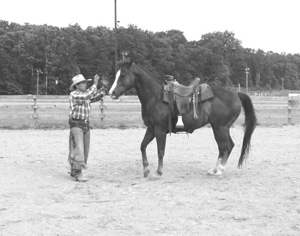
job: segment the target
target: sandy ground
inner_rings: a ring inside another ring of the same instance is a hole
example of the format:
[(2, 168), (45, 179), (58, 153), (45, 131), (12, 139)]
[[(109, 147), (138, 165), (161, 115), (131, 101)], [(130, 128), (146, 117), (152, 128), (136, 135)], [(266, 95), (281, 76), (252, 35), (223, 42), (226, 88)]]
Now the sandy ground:
[(223, 177), (213, 177), (206, 174), (215, 164), (217, 156), (217, 147), (210, 128), (203, 128), (190, 135), (174, 135), (168, 138), (164, 166), (164, 175), (160, 178), (154, 178), (157, 166), (156, 145), (153, 141), (148, 148), (148, 157), (152, 173), (148, 179), (143, 177), (139, 146), (145, 131), (141, 128), (135, 129), (93, 129), (91, 150), (88, 168), (85, 172), (89, 179), (86, 183), (75, 182), (68, 175), (69, 167), (67, 162), (68, 146), (68, 130), (1, 130), (0, 171), (0, 235), (108, 235), (182, 235), (275, 236), (300, 236), (300, 174), (299, 170), (300, 136), (300, 126), (266, 127), (258, 126), (253, 136), (251, 152), (246, 166), (242, 169), (236, 169), (242, 141), (243, 131), (241, 127), (232, 128), (231, 133), (236, 145), (229, 159), (226, 171)]

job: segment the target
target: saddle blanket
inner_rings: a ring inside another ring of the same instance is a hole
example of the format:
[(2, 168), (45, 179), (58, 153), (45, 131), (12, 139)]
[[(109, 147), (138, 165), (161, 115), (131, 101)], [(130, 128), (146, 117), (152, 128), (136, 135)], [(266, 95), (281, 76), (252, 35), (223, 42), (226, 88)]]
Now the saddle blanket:
[(203, 102), (210, 99), (214, 96), (211, 88), (208, 84), (200, 84), (199, 100), (199, 102)]

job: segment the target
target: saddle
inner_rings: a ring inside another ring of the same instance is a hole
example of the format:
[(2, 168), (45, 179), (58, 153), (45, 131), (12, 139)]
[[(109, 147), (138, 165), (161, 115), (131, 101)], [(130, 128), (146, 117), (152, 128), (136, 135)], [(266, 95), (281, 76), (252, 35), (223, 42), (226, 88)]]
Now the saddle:
[(172, 111), (172, 115), (174, 115), (174, 106), (176, 105), (177, 110), (179, 114), (177, 115), (182, 115), (190, 112), (192, 106), (193, 108), (194, 118), (197, 119), (198, 117), (197, 110), (198, 112), (198, 103), (214, 97), (210, 88), (207, 84), (200, 84), (200, 79), (196, 78), (187, 86), (180, 84), (172, 78), (174, 76), (166, 76), (166, 82), (164, 88), (164, 93), (163, 97), (164, 101), (169, 103)]
[(173, 83), (174, 88), (173, 89), (175, 90), (173, 90), (175, 94), (181, 97), (186, 97), (190, 96), (194, 93), (198, 91), (199, 87), (200, 80), (199, 78), (195, 78), (191, 83), (190, 85), (186, 86), (182, 85), (178, 83)]

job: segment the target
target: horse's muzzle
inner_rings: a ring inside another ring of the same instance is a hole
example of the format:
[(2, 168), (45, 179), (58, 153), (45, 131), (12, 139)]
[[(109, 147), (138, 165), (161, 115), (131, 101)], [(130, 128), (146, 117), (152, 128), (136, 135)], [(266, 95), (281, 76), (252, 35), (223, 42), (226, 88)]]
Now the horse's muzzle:
[(118, 99), (119, 96), (114, 92), (116, 91), (113, 91), (110, 96), (111, 96), (112, 99)]

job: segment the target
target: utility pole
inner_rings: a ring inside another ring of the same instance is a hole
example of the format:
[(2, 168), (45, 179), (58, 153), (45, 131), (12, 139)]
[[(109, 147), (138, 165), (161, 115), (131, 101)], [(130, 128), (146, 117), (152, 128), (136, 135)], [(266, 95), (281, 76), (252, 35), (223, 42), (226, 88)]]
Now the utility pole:
[(45, 82), (46, 90), (45, 94), (48, 95), (48, 91), (47, 93), (48, 87), (48, 56), (47, 49), (48, 49), (46, 46), (45, 59)]
[(38, 69), (36, 70), (37, 74), (37, 89), (36, 96), (38, 96), (39, 92), (39, 74), (41, 73), (41, 69)]
[(117, 72), (117, 0), (115, 0), (115, 7), (114, 5), (115, 9), (115, 30), (114, 28), (115, 32), (115, 75)]
[(248, 77), (250, 69), (248, 67), (245, 69), (246, 77), (246, 92), (248, 95)]
[(56, 96), (58, 93), (58, 77), (55, 78), (56, 90)]

